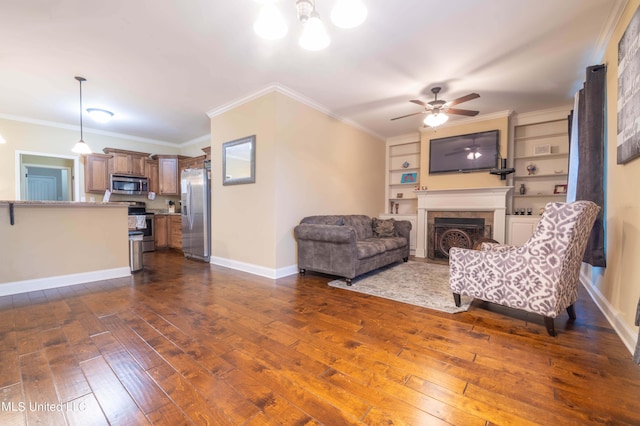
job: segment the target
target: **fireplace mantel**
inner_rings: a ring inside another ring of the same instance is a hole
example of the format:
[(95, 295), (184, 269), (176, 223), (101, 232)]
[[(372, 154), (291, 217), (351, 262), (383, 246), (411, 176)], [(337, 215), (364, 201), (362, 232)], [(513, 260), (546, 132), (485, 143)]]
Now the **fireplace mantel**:
[(501, 243), (505, 242), (506, 214), (506, 204), (507, 196), (512, 186), (432, 190), (422, 190), (416, 191), (418, 202), (418, 208), (416, 257), (427, 257), (427, 215), (429, 211), (490, 211), (494, 212), (493, 238)]

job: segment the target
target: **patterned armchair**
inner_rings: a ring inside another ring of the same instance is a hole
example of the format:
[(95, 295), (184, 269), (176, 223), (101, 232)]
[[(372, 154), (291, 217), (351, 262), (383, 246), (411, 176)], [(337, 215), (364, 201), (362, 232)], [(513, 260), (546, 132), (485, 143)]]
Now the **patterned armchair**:
[(549, 335), (555, 336), (554, 319), (565, 308), (571, 319), (576, 319), (574, 305), (577, 299), (579, 272), (586, 245), (594, 222), (600, 208), (591, 201), (579, 201), (570, 203), (551, 203), (547, 205), (532, 237), (521, 247), (489, 243), (483, 243), (480, 251), (453, 247), (450, 251), (450, 284), (456, 306), (460, 306), (460, 294), (490, 302), (542, 315)]

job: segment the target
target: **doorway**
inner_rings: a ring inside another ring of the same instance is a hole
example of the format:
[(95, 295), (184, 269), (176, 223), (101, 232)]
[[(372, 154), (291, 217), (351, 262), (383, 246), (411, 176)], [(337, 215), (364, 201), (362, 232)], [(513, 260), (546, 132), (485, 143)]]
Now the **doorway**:
[(75, 181), (77, 166), (77, 157), (55, 156), (47, 154), (29, 153), (17, 153), (19, 177), (17, 181), (17, 194), (19, 200), (40, 201), (72, 201), (77, 200), (78, 188)]

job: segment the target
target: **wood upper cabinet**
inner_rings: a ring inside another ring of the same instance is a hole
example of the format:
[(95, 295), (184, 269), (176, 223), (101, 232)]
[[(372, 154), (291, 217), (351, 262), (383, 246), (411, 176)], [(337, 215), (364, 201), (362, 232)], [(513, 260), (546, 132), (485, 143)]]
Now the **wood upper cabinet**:
[(159, 180), (158, 195), (179, 195), (179, 181), (178, 156), (172, 155), (159, 155), (155, 157), (158, 161)]
[(206, 158), (206, 155), (195, 157), (188, 157), (180, 159), (179, 163), (180, 175), (183, 170), (193, 168), (204, 168), (204, 162)]
[(91, 154), (84, 157), (84, 162), (85, 168), (84, 172), (85, 188), (85, 192), (105, 192), (105, 190), (109, 189), (109, 162), (112, 158), (112, 155), (98, 154)]
[(145, 176), (145, 160), (149, 158), (149, 154), (140, 152), (130, 151), (111, 148), (104, 148), (103, 151), (106, 154), (111, 154), (113, 157), (110, 163), (110, 173), (117, 174), (124, 174), (138, 176)]
[(159, 167), (158, 160), (147, 159), (145, 162), (145, 170), (144, 174), (149, 180), (149, 191), (152, 192), (159, 193)]
[(211, 160), (211, 146), (209, 146), (201, 149), (203, 150), (201, 151), (205, 152), (205, 160)]

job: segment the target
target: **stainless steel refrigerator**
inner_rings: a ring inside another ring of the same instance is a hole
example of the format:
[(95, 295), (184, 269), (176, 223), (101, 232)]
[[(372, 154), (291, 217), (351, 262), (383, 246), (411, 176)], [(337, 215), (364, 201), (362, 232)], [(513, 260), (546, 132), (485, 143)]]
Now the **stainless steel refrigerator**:
[(210, 258), (211, 220), (210, 210), (211, 206), (210, 185), (210, 163), (206, 162), (204, 169), (186, 169), (181, 172), (181, 191), (182, 239), (182, 246), (185, 257), (198, 259), (208, 262)]

